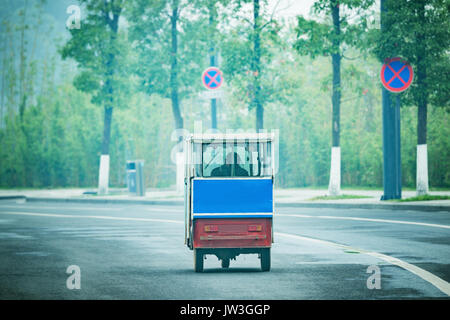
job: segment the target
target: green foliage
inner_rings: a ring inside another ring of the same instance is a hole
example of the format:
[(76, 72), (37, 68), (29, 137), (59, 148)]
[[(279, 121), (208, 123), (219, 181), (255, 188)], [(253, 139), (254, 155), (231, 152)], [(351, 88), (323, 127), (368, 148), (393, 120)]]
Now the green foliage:
[[(429, 139), (428, 144), (428, 170), (430, 187), (449, 186), (450, 182), (450, 162), (447, 160), (450, 159), (450, 125), (450, 112), (444, 108), (433, 106), (430, 109), (428, 117), (428, 127), (427, 125)], [(402, 182), (404, 186), (414, 187), (416, 178), (416, 155), (417, 141), (416, 137), (417, 123), (417, 109), (414, 107), (401, 108), (401, 143), (402, 175)]]
[(246, 0), (248, 1), (231, 1), (231, 15), (224, 18), (224, 22), (228, 24), (238, 24), (232, 29), (222, 33), (222, 37), (221, 54), (223, 58), (222, 68), (232, 86), (236, 88), (239, 95), (247, 104), (249, 109), (252, 109), (259, 105), (263, 106), (272, 101), (275, 92), (277, 92), (274, 82), (277, 71), (271, 70), (267, 67), (271, 64), (273, 57), (273, 48), (283, 46), (279, 38), (280, 26), (266, 10), (267, 1), (258, 1), (260, 7), (258, 18), (250, 20), (238, 14), (244, 4), (253, 4), (254, 1)]
[[(175, 166), (171, 159), (171, 151), (177, 141), (172, 141), (173, 119), (170, 108), (170, 37), (167, 1), (128, 0), (123, 9), (129, 28), (119, 32), (112, 43), (110, 30), (93, 15), (82, 21), (82, 28), (71, 30), (71, 37), (62, 52), (76, 60), (75, 80), (72, 84), (73, 70), (51, 55), (39, 60), (11, 40), (20, 39), (21, 20), (2, 25), (1, 42), (8, 44), (0, 48), (2, 82), (0, 136), (0, 187), (96, 187), (103, 126), (103, 110), (97, 106), (114, 97), (114, 106), (128, 106), (114, 109), (114, 120), (112, 124), (110, 186), (125, 187), (125, 161), (132, 157), (144, 160), (146, 187), (171, 187), (175, 180)], [(266, 129), (279, 129), (279, 171), (276, 176), (276, 187), (315, 187), (327, 185), (329, 180), (332, 81), (329, 55), (333, 52), (330, 21), (323, 17), (316, 21), (298, 20), (294, 28), (285, 30), (265, 15), (261, 19), (261, 72), (258, 76), (261, 85)], [(209, 63), (209, 48), (212, 40), (220, 53), (225, 80), (223, 99), (218, 100), (218, 129), (254, 129), (254, 115), (249, 109), (252, 100), (254, 77), (252, 62), (252, 25), (241, 16), (237, 18), (236, 10), (251, 5), (251, 1), (221, 1), (216, 7), (222, 32), (204, 32), (210, 29), (208, 1), (180, 1), (183, 6), (179, 29), (178, 81), (185, 128), (192, 132), (194, 121), (202, 120), (204, 129), (209, 128), (210, 102), (197, 96), (201, 89), (200, 74)], [(361, 54), (368, 46), (354, 42), (358, 37), (365, 42), (367, 34), (351, 30), (353, 24), (343, 23), (342, 48), (343, 55), (356, 58), (352, 60), (342, 59), (341, 144), (342, 186), (382, 188), (382, 144), (380, 62)], [(450, 188), (450, 113), (447, 108), (434, 108), (447, 105), (448, 95), (432, 93), (447, 90), (448, 81), (439, 81), (441, 87), (432, 87), (427, 129), (429, 134), (428, 151), (430, 187)], [(411, 99), (404, 98), (403, 103), (408, 107), (401, 110), (402, 179), (404, 187), (414, 187), (416, 176), (416, 146), (417, 110)], [(448, 55), (441, 53), (429, 71), (430, 79), (438, 75), (435, 70), (443, 69), (442, 76), (447, 76)], [(353, 5), (354, 10), (342, 11), (345, 17), (358, 11), (362, 1), (346, 1), (343, 5)], [(115, 53), (114, 75), (110, 77), (107, 65), (108, 53)], [(36, 32), (34, 22), (28, 20), (25, 39)], [(104, 88), (109, 78), (115, 93), (112, 98)], [(25, 73), (21, 74), (19, 66), (21, 51), (24, 56)], [(20, 84), (32, 89), (23, 91), (27, 98), (19, 94)], [(448, 23), (442, 21), (435, 29), (443, 31)], [(23, 115), (19, 116), (19, 106), (25, 101)], [(96, 8), (104, 2), (96, 1), (91, 3)], [(429, 40), (429, 51), (437, 44)], [(433, 15), (445, 14), (430, 9)], [(294, 49), (291, 44), (296, 40), (298, 45)], [(318, 1), (322, 6), (330, 2)]]
[(115, 0), (102, 2), (94, 0), (79, 0), (80, 4), (84, 5), (88, 14), (83, 18), (79, 29), (73, 28), (69, 30), (71, 37), (60, 51), (63, 59), (71, 58), (76, 61), (81, 72), (76, 77), (74, 81), (76, 88), (92, 94), (92, 102), (99, 105), (111, 107), (118, 107), (126, 104), (126, 96), (129, 92), (128, 53), (129, 48), (125, 34), (119, 28), (119, 19), (125, 2), (121, 0)]
[[(387, 31), (383, 35), (377, 30), (373, 30), (371, 35), (372, 49), (381, 61), (393, 57), (401, 57), (413, 66), (415, 73), (415, 78), (410, 88), (402, 96), (402, 103), (409, 105), (418, 105), (420, 100), (428, 97), (433, 105), (440, 107), (450, 107), (450, 60), (449, 56), (450, 40), (450, 2), (445, 0), (421, 0), (417, 1), (399, 0), (385, 0), (387, 12), (384, 16)], [(418, 74), (423, 67), (427, 70), (420, 75)]]
[(40, 97), (36, 105), (30, 107), (25, 111), (21, 126), (17, 116), (8, 119), (5, 128), (0, 131), (0, 140), (2, 147), (0, 151), (0, 182), (1, 187), (14, 186), (39, 187), (78, 186), (88, 186), (95, 185), (97, 179), (98, 163), (98, 147), (101, 135), (99, 124), (101, 120), (100, 110), (88, 102), (90, 98), (69, 85), (59, 87), (50, 97)]
[(323, 56), (330, 55), (333, 51), (331, 42), (328, 40), (332, 37), (330, 36), (331, 31), (330, 27), (325, 24), (317, 22), (313, 20), (308, 20), (299, 15), (298, 20), (297, 37), (298, 39), (293, 47), (302, 55), (309, 55), (313, 58), (323, 55)]
[[(373, 0), (347, 0), (343, 1), (323, 0), (317, 0), (313, 6), (315, 14), (319, 20), (306, 19), (300, 15), (297, 19), (297, 39), (293, 47), (302, 55), (308, 55), (314, 58), (321, 56), (329, 56), (333, 54), (341, 54), (345, 56), (346, 49), (353, 48), (365, 49), (366, 41), (366, 33), (368, 29), (369, 20), (374, 13), (369, 9), (374, 2)], [(338, 3), (340, 14), (340, 31), (338, 35), (334, 30), (330, 20), (331, 12), (331, 7)]]
[[(156, 1), (138, 0), (129, 3), (127, 14), (130, 23), (129, 38), (137, 52), (137, 56), (132, 70), (140, 77), (140, 90), (149, 94), (156, 93), (164, 97), (169, 98), (171, 94), (170, 72), (177, 72), (177, 81), (176, 85), (181, 99), (199, 91), (201, 84), (200, 80), (202, 71), (206, 68), (209, 59), (207, 55), (208, 49), (207, 43), (209, 39), (208, 34), (205, 30), (209, 30), (207, 13), (203, 7), (197, 8), (194, 4), (199, 5), (199, 1), (190, 2), (184, 1)], [(177, 41), (178, 39), (176, 70), (171, 69), (172, 56), (171, 51), (172, 40), (170, 16), (175, 8), (178, 8), (177, 15)]]
[(368, 196), (355, 195), (343, 194), (344, 195), (334, 196), (326, 196), (328, 195), (323, 196), (319, 196), (308, 199), (308, 200), (312, 201), (325, 200), (340, 200), (353, 199), (357, 199), (372, 198)]
[(419, 196), (402, 199), (394, 199), (390, 201), (403, 202), (424, 201), (443, 200), (450, 200), (450, 196), (431, 195), (421, 195), (423, 196)]

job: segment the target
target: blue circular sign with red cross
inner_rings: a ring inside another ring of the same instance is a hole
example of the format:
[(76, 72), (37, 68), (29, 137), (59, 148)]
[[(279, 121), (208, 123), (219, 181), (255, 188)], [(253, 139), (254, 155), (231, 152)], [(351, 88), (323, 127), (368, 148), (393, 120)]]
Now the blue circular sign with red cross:
[(202, 75), (202, 79), (204, 86), (208, 89), (216, 89), (220, 87), (223, 81), (223, 78), (222, 73), (218, 68), (214, 67), (209, 67), (204, 71)]
[(412, 67), (408, 63), (402, 59), (398, 57), (394, 58), (386, 59), (381, 69), (380, 77), (383, 85), (386, 89), (392, 92), (401, 92), (405, 90), (409, 87), (413, 80), (414, 75)]

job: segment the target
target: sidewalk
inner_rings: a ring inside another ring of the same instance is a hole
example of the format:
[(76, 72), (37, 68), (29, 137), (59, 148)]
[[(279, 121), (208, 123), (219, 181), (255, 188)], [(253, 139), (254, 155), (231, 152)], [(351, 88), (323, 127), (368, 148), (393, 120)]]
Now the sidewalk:
[[(314, 207), (347, 208), (378, 208), (412, 210), (441, 211), (450, 211), (450, 200), (418, 201), (412, 202), (380, 201), (383, 190), (342, 190), (342, 195), (360, 196), (364, 196), (364, 198), (330, 200), (323, 199), (315, 200), (313, 198), (324, 196), (328, 193), (326, 189), (315, 189), (299, 188), (297, 189), (276, 189), (274, 193), (277, 206)], [(19, 196), (26, 197), (28, 201), (49, 201), (72, 202), (113, 203), (155, 204), (166, 205), (184, 205), (183, 194), (178, 194), (175, 190), (165, 189), (147, 189), (145, 197), (129, 195), (126, 189), (120, 189), (110, 188), (110, 194), (102, 196), (94, 194), (96, 189), (76, 188), (78, 189), (24, 189), (0, 190), (0, 199), (9, 196)], [(416, 195), (415, 191), (402, 191), (402, 198), (414, 197)], [(430, 195), (445, 195), (450, 196), (450, 191), (429, 192)], [(90, 194), (83, 194), (86, 192), (90, 192)]]

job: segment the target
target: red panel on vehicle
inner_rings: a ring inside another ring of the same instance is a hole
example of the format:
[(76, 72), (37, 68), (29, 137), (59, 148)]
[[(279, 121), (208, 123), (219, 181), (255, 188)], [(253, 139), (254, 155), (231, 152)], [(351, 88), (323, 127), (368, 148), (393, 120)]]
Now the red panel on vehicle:
[(247, 230), (247, 225), (245, 224), (220, 224), (218, 225), (219, 229), (219, 232), (226, 233), (245, 233)]
[[(272, 240), (272, 218), (250, 218), (246, 219), (240, 218), (230, 219), (232, 218), (222, 219), (208, 219), (198, 219), (194, 220), (194, 248), (243, 248), (266, 247), (270, 247)], [(262, 231), (254, 231), (259, 229)], [(260, 228), (254, 226), (261, 226)]]

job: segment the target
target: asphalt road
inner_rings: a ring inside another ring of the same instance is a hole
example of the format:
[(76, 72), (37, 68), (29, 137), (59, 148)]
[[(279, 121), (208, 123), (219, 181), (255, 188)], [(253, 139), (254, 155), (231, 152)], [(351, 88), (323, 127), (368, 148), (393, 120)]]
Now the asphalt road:
[[(373, 299), (450, 298), (450, 216), (448, 212), (393, 211), (385, 210), (292, 208), (278, 208), (274, 220), (275, 243), (272, 248), (272, 268), (270, 272), (261, 272), (257, 255), (242, 255), (232, 262), (229, 269), (220, 269), (220, 263), (215, 256), (207, 256), (204, 273), (194, 273), (192, 252), (184, 244), (183, 207), (172, 206), (72, 204), (59, 203), (0, 201), (0, 299)], [(66, 271), (71, 264), (80, 267), (80, 289), (67, 289), (66, 282), (69, 276)], [(368, 289), (367, 280), (378, 267), (380, 274), (380, 288)]]

